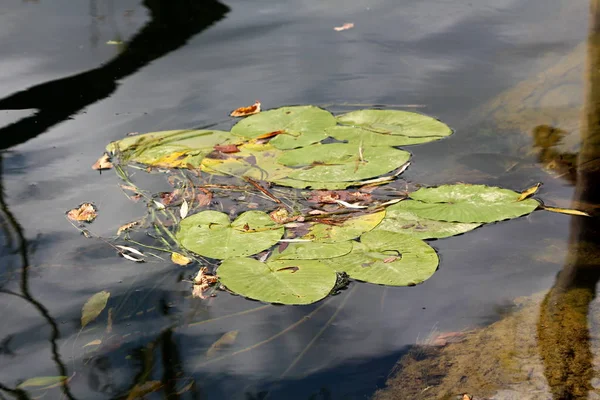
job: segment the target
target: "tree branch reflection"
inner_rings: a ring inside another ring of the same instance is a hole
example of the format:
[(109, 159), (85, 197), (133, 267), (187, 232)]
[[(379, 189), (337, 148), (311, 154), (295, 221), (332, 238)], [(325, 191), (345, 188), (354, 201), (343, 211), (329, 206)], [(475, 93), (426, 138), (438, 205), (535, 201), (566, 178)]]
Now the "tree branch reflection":
[(190, 39), (224, 17), (230, 8), (215, 0), (146, 0), (142, 3), (150, 12), (150, 20), (127, 44), (125, 50), (112, 60), (97, 68), (75, 75), (44, 83), (6, 97), (0, 100), (0, 110), (38, 109), (35, 115), (27, 117), (0, 129), (0, 151), (25, 142), (43, 133), (52, 126), (68, 119), (73, 115), (87, 106), (110, 96), (118, 88), (118, 81), (132, 74), (153, 61), (181, 47)]

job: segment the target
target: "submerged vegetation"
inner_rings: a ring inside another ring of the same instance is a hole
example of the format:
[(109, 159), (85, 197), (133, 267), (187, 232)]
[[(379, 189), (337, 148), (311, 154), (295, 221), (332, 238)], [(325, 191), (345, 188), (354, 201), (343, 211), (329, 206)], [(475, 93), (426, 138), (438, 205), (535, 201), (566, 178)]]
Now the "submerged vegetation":
[[(131, 243), (170, 252), (173, 263), (187, 265), (196, 259), (203, 267), (194, 294), (201, 298), (217, 280), (230, 291), (252, 299), (281, 304), (311, 304), (337, 292), (336, 283), (346, 275), (353, 279), (381, 285), (412, 286), (423, 282), (433, 275), (439, 264), (437, 253), (425, 240), (442, 238), (465, 233), (484, 224), (524, 216), (543, 205), (530, 197), (538, 190), (539, 184), (521, 193), (502, 188), (460, 183), (427, 188), (404, 181), (399, 177), (409, 166), (410, 153), (397, 147), (439, 140), (453, 134), (448, 126), (434, 118), (413, 112), (393, 110), (359, 110), (336, 116), (321, 108), (313, 106), (284, 107), (263, 112), (256, 106), (236, 110), (236, 115), (249, 114), (229, 130), (174, 130), (131, 136), (109, 144), (107, 148), (118, 174), (125, 182), (122, 189), (133, 192), (132, 200), (145, 199), (150, 211), (145, 219), (124, 224), (117, 232)], [(136, 168), (151, 172), (166, 172), (174, 191), (155, 195), (147, 193), (134, 185), (130, 171)], [(136, 230), (144, 230), (161, 243), (160, 248), (133, 241), (129, 235)], [(133, 261), (144, 261), (146, 255), (129, 246), (113, 245), (122, 256)], [(110, 166), (109, 160), (103, 155), (102, 165)], [(231, 193), (243, 194), (232, 201)], [(244, 201), (251, 197), (258, 202)]]

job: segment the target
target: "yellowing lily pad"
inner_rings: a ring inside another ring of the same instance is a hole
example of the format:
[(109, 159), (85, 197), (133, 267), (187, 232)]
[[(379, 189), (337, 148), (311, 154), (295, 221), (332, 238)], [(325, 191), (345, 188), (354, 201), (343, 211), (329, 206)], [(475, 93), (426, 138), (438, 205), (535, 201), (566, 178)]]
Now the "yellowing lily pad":
[(217, 211), (207, 210), (188, 217), (182, 220), (176, 236), (182, 247), (201, 255), (217, 259), (223, 259), (253, 255), (270, 247), (277, 243), (282, 236), (284, 231), (283, 227), (273, 222), (266, 213), (259, 211), (249, 211), (242, 214), (231, 223), (228, 215)]

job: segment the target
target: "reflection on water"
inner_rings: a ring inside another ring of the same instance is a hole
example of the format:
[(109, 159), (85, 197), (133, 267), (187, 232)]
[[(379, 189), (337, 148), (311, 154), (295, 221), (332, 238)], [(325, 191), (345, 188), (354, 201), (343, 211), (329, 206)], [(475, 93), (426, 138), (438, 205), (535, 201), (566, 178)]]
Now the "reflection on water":
[[(591, 379), (595, 376), (588, 324), (588, 311), (591, 303), (596, 296), (596, 287), (600, 277), (600, 226), (597, 218), (581, 218), (573, 217), (571, 224), (570, 241), (567, 259), (553, 286), (542, 303), (538, 328), (539, 346), (545, 367), (545, 374), (555, 399), (588, 399), (588, 394), (593, 388)], [(581, 204), (600, 204), (600, 170), (598, 162), (600, 158), (600, 1), (592, 0), (590, 8), (590, 30), (587, 47), (586, 76), (586, 95), (581, 127), (581, 147), (577, 160), (576, 188), (574, 202)]]

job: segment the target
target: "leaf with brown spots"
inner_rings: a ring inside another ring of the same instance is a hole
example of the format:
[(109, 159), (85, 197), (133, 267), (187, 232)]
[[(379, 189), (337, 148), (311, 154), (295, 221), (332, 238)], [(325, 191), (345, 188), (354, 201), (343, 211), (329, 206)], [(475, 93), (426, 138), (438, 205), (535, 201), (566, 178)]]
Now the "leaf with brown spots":
[(94, 204), (90, 203), (83, 203), (77, 208), (71, 210), (67, 212), (67, 217), (72, 221), (86, 222), (91, 223), (97, 216), (97, 210)]

